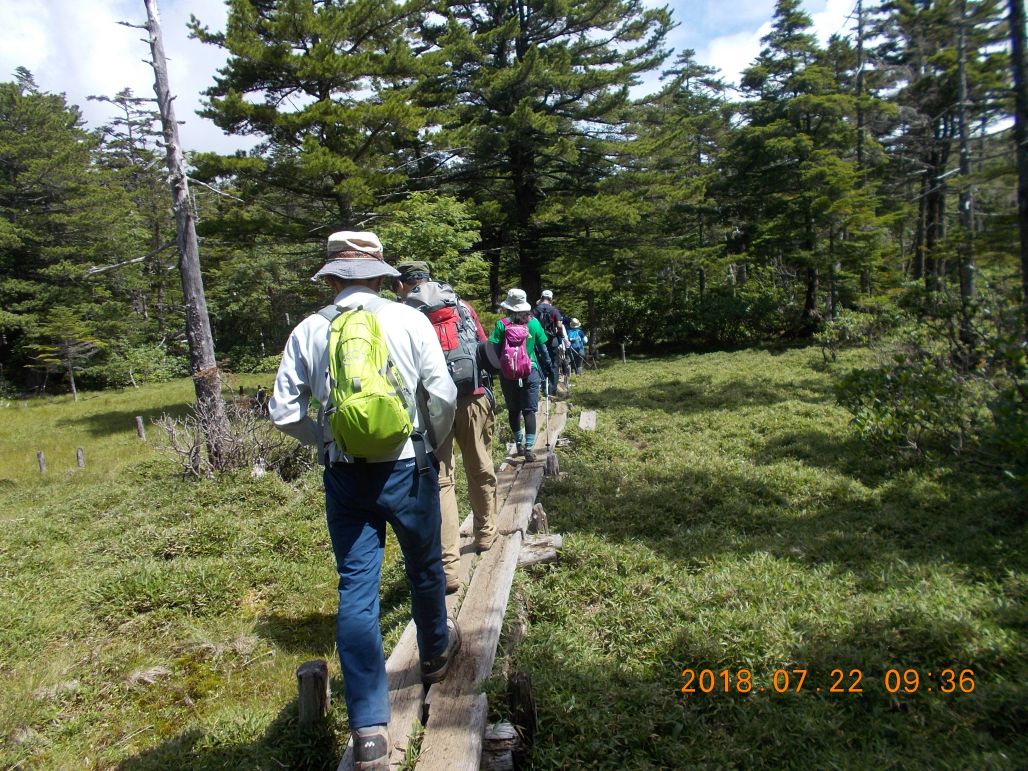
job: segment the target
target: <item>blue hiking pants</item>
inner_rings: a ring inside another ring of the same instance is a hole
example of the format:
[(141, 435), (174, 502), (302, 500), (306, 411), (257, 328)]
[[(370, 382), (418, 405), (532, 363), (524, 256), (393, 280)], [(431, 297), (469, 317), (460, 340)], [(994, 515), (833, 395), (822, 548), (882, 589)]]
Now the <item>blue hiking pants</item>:
[(448, 640), (445, 599), (445, 578), (441, 557), (438, 469), (433, 463), (426, 474), (418, 474), (414, 458), (390, 462), (331, 465), (324, 472), (328, 528), (339, 573), (337, 627), (337, 644), (345, 687), (345, 696), (351, 729), (388, 723), (390, 714), (384, 653), (380, 627), (379, 592), (387, 522), (391, 525), (403, 553), (421, 659), (432, 658), (445, 653)]

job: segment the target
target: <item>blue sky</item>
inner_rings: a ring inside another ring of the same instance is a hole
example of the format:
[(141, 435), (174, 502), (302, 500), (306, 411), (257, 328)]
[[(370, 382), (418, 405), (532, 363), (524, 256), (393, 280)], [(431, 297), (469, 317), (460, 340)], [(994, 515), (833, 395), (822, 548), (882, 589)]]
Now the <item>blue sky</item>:
[[(89, 126), (100, 125), (111, 116), (109, 106), (85, 100), (91, 94), (113, 95), (128, 86), (138, 95), (152, 96), (153, 73), (143, 61), (150, 53), (142, 31), (121, 26), (118, 21), (140, 23), (145, 17), (142, 0), (0, 0), (0, 79), (9, 79), (18, 65), (30, 68), (42, 90), (66, 93), (69, 102), (80, 105)], [(191, 12), (212, 29), (223, 28), (226, 10), (221, 0), (158, 0), (169, 61), (169, 76), (176, 95), (176, 110), (185, 149), (228, 151), (246, 145), (237, 138), (225, 137), (213, 124), (194, 115), (200, 103), (200, 92), (211, 83), (212, 75), (224, 60), (219, 50), (188, 39), (185, 25)], [(674, 49), (694, 48), (698, 61), (719, 68), (727, 79), (733, 82), (759, 51), (759, 38), (767, 32), (775, 0), (743, 0), (737, 3), (714, 0), (677, 0), (669, 4), (679, 25), (668, 39)], [(856, 0), (803, 0), (821, 40), (842, 29)], [(651, 7), (662, 3), (644, 0)]]

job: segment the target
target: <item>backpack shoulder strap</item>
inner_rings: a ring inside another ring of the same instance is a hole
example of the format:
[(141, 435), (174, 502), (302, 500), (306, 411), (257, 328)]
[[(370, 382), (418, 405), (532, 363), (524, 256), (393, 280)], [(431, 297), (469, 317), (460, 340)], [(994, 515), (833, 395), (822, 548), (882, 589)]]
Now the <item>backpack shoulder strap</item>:
[(364, 309), (373, 314), (377, 315), (377, 313), (388, 305), (391, 301), (388, 300), (378, 295), (376, 295), (364, 304)]
[(324, 307), (317, 312), (317, 314), (325, 318), (331, 324), (338, 316), (342, 314), (343, 310), (340, 306), (332, 304)]

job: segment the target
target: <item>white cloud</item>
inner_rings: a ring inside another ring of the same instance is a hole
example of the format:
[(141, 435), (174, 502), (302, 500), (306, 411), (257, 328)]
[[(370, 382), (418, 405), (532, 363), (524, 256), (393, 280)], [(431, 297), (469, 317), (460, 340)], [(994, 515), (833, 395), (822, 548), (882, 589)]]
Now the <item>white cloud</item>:
[(855, 23), (848, 19), (852, 12), (855, 18), (855, 0), (827, 0), (821, 9), (817, 11), (807, 8), (812, 18), (814, 28), (821, 43), (826, 43), (829, 37), (834, 34), (847, 35), (855, 29)]
[[(770, 32), (774, 7), (768, 7), (761, 18), (759, 26), (749, 25), (747, 29), (735, 33), (713, 37), (697, 50), (697, 60), (702, 63), (717, 67), (728, 81), (738, 83), (741, 72), (751, 65), (761, 50), (761, 39)], [(802, 5), (812, 20), (812, 30), (823, 45), (835, 33), (844, 35), (851, 29), (847, 19), (854, 7), (854, 0), (808, 0)]]
[(737, 84), (742, 71), (750, 65), (759, 53), (761, 48), (760, 39), (770, 31), (771, 26), (770, 22), (766, 22), (757, 29), (728, 36), (724, 36), (712, 39), (704, 52), (704, 59), (711, 66), (718, 68), (726, 80)]
[[(138, 96), (153, 96), (153, 71), (146, 62), (150, 54), (145, 31), (120, 25), (119, 20), (140, 25), (146, 19), (142, 0), (45, 0), (31, 3), (24, 0), (0, 0), (0, 79), (10, 80), (16, 67), (24, 66), (31, 70), (41, 90), (66, 93), (68, 102), (79, 106), (89, 127), (101, 126), (115, 114), (110, 105), (86, 100), (89, 95), (113, 96), (126, 86)], [(211, 85), (216, 69), (224, 63), (223, 51), (188, 38), (186, 24), (191, 12), (212, 29), (222, 29), (227, 15), (224, 4), (207, 0), (169, 0), (159, 5), (171, 86), (176, 96), (175, 105), (182, 144), (186, 150), (215, 150), (227, 152), (254, 144), (252, 140), (225, 136), (214, 124), (196, 115), (202, 91)]]

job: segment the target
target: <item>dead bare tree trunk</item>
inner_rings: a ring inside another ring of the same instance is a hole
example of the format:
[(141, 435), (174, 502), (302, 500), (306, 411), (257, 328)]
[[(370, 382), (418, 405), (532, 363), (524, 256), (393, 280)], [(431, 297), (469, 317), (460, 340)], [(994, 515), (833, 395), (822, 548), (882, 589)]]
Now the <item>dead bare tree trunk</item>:
[(180, 259), (179, 264), (186, 309), (186, 331), (189, 344), (191, 371), (198, 403), (203, 413), (209, 416), (209, 424), (204, 427), (205, 442), (212, 466), (220, 469), (222, 456), (221, 439), (228, 435), (228, 423), (220, 391), (221, 379), (216, 362), (212, 335), (202, 280), (194, 218), (190, 203), (184, 158), (179, 141), (176, 118), (168, 79), (166, 61), (156, 0), (143, 0), (147, 13), (147, 23), (155, 80), (154, 86), (160, 112), (172, 193)]
[(959, 286), (961, 302), (961, 313), (959, 335), (963, 349), (964, 366), (971, 366), (977, 341), (972, 324), (973, 304), (975, 300), (975, 269), (973, 234), (973, 201), (970, 183), (970, 153), (967, 111), (968, 105), (966, 10), (966, 0), (962, 0), (959, 9), (960, 13), (958, 39), (958, 120), (960, 189), (958, 206), (961, 235), (958, 247), (959, 253)]
[(1018, 186), (1017, 190), (1023, 311), (1025, 315), (1025, 338), (1028, 339), (1028, 54), (1026, 50), (1026, 16), (1024, 0), (1009, 0), (1009, 22), (1011, 33), (1011, 62), (1015, 95), (1015, 113), (1014, 132), (1018, 173)]

